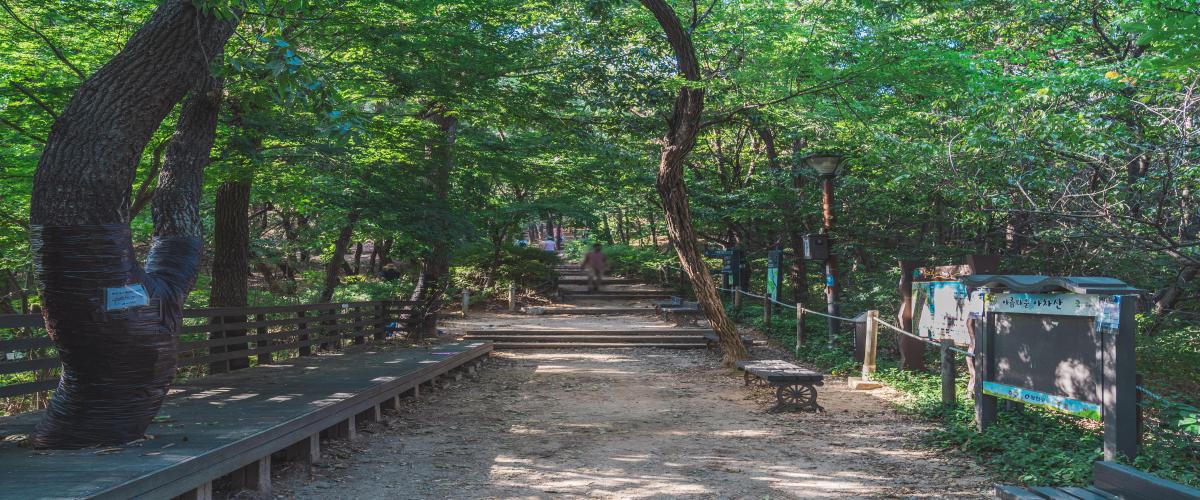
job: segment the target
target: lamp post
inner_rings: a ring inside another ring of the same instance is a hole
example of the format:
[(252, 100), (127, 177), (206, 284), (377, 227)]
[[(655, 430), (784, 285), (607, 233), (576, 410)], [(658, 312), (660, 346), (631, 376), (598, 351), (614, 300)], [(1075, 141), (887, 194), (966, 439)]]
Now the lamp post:
[[(804, 162), (813, 168), (819, 175), (822, 181), (823, 232), (826, 238), (829, 249), (825, 264), (825, 292), (827, 300), (827, 313), (831, 316), (838, 316), (838, 285), (836, 271), (836, 258), (833, 249), (833, 239), (831, 234), (833, 227), (834, 181), (838, 167), (842, 164), (843, 157), (835, 154), (814, 154), (804, 158)], [(829, 342), (832, 343), (838, 332), (840, 321), (832, 317), (828, 321)]]

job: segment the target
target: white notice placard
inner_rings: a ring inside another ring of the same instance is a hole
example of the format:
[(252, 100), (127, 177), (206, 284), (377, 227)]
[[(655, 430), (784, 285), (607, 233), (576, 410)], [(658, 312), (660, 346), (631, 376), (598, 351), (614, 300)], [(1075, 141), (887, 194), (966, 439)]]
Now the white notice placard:
[(111, 287), (105, 289), (105, 311), (111, 311), (120, 310), (149, 305), (149, 300), (148, 293), (143, 285), (139, 283), (135, 283), (119, 287)]

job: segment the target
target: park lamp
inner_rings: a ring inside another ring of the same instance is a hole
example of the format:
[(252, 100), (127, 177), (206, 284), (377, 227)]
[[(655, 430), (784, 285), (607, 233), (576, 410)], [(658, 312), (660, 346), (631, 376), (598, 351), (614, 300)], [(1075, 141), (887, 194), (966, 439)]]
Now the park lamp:
[(811, 167), (822, 176), (833, 176), (843, 161), (843, 156), (830, 153), (817, 153), (805, 157), (801, 160)]

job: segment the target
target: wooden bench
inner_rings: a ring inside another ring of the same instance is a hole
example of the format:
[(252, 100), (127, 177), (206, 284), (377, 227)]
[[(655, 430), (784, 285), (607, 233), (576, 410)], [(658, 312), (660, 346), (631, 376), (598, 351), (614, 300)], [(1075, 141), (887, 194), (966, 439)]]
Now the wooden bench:
[(1138, 470), (1128, 466), (1106, 461), (1096, 461), (1093, 468), (1094, 486), (1085, 488), (1075, 487), (1054, 488), (1050, 487), (1027, 487), (1003, 485), (995, 487), (995, 497), (1005, 500), (1114, 500), (1118, 499), (1131, 500), (1200, 500), (1200, 491)]
[(670, 301), (659, 302), (655, 304), (655, 311), (666, 320), (670, 321), (679, 326), (697, 326), (699, 317), (703, 315), (698, 303), (694, 301), (684, 301), (682, 298), (673, 296)]
[(772, 411), (798, 410), (811, 411), (824, 411), (817, 401), (817, 391), (815, 386), (823, 385), (824, 375), (798, 366), (782, 360), (751, 360), (737, 362), (736, 366), (743, 371), (745, 384), (749, 386), (752, 380), (757, 380), (766, 385), (776, 388), (776, 404)]
[(654, 308), (656, 313), (660, 312), (662, 308), (669, 307), (676, 307), (682, 305), (683, 301), (681, 297), (676, 296), (672, 296), (669, 300), (655, 302), (652, 304)]

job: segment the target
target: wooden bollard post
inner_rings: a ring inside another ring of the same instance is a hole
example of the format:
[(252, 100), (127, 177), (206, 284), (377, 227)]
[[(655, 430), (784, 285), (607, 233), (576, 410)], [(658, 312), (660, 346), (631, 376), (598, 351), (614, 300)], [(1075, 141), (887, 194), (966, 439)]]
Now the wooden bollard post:
[(733, 305), (736, 310), (740, 310), (741, 306), (741, 293), (739, 287), (734, 287), (732, 294), (733, 296)]
[(955, 354), (951, 349), (953, 341), (947, 338), (941, 340), (940, 346), (941, 362), (941, 395), (943, 407), (947, 409), (954, 407), (957, 403), (956, 398), (956, 387)]
[(883, 385), (873, 381), (873, 376), (876, 370), (877, 337), (879, 313), (876, 309), (867, 311), (863, 363), (860, 378), (850, 378), (848, 381), (850, 388), (854, 390), (865, 390), (876, 389)]
[(515, 283), (510, 283), (508, 291), (508, 312), (517, 312), (517, 287)]
[(796, 349), (797, 357), (801, 346), (804, 342), (804, 309), (801, 303), (797, 302), (796, 305), (796, 323), (795, 327)]
[(876, 361), (877, 339), (879, 311), (875, 310), (869, 310), (867, 314), (867, 325), (865, 342), (864, 359), (862, 371), (862, 376), (864, 380), (871, 380), (876, 370)]
[(463, 317), (467, 317), (468, 315), (470, 304), (470, 291), (465, 289), (464, 289), (462, 293), (462, 313)]
[(770, 326), (772, 318), (772, 304), (769, 295), (764, 294), (763, 299), (763, 322), (765, 326)]

